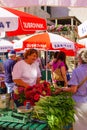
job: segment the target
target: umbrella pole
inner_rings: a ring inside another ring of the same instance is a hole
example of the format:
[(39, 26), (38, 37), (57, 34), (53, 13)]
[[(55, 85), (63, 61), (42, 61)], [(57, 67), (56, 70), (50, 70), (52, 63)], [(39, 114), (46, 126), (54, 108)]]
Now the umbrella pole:
[[(46, 66), (46, 81), (48, 81), (48, 70)], [(47, 61), (48, 55), (48, 51), (46, 51), (46, 64), (47, 66)]]

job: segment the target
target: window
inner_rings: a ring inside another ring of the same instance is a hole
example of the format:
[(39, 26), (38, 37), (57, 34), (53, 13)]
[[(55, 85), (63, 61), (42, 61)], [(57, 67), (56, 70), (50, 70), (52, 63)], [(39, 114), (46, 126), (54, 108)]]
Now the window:
[(47, 11), (47, 13), (51, 14), (51, 7), (47, 6), (41, 6), (41, 9), (45, 11)]

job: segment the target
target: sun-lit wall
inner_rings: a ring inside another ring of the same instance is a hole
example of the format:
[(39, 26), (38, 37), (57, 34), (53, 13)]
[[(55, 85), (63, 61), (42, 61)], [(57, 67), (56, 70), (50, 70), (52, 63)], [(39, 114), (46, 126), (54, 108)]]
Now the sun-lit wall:
[(70, 16), (74, 16), (78, 18), (81, 22), (85, 22), (83, 21), (87, 20), (87, 14), (83, 12), (87, 12), (87, 8), (83, 7), (76, 8), (74, 7), (72, 8), (68, 7), (70, 8), (66, 7), (52, 7), (51, 10), (51, 17), (61, 17)]

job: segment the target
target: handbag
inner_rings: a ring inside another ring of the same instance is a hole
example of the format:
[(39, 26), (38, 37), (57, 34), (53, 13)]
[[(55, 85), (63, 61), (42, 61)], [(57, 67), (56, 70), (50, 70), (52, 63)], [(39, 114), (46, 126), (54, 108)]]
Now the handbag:
[(57, 68), (53, 73), (53, 80), (60, 81), (64, 81), (60, 68)]

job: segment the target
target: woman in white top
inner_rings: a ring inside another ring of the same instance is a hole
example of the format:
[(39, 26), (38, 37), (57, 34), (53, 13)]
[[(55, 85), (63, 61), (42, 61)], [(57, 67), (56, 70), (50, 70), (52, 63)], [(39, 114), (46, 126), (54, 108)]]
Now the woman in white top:
[(33, 49), (28, 49), (24, 54), (24, 60), (22, 60), (16, 63), (13, 69), (13, 73), (12, 74), (13, 80), (17, 85), (22, 86), (26, 88), (29, 86), (32, 86), (40, 82), (40, 80), (41, 74), (40, 69), (36, 62), (35, 62), (38, 57), (38, 53), (37, 50)]

